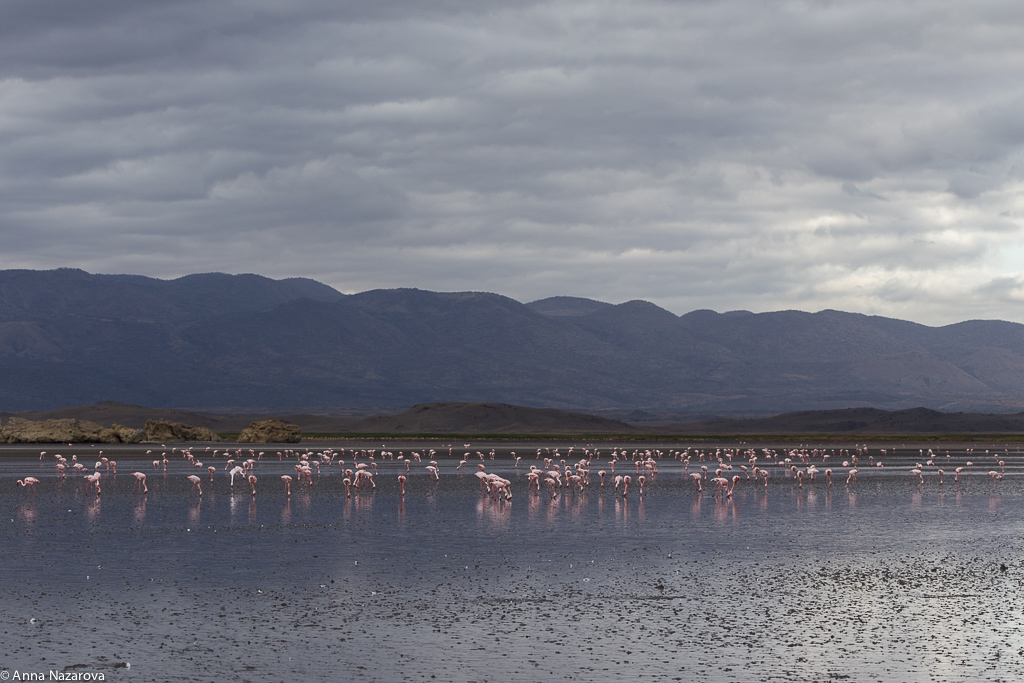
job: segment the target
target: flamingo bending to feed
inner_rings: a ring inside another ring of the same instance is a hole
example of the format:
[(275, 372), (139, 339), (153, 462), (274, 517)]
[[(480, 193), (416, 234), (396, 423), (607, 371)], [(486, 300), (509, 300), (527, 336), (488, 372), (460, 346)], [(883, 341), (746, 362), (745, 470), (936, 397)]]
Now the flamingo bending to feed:
[(40, 481), (33, 477), (27, 477), (22, 480), (17, 480), (17, 484), (25, 488), (27, 494), (27, 490), (31, 490), (35, 495), (38, 495), (34, 485)]
[(735, 487), (738, 482), (741, 478), (739, 475), (734, 475), (731, 480), (731, 484), (727, 492), (727, 497), (731, 498)]
[(192, 488), (190, 491), (190, 496), (192, 492), (198, 492), (198, 496), (202, 496), (201, 483), (201, 478), (196, 475), (188, 475), (187, 479), (192, 483)]
[(143, 493), (148, 493), (148, 488), (146, 485), (146, 474), (139, 472), (134, 472), (131, 474), (135, 477), (136, 481), (133, 487), (133, 493), (136, 493), (141, 485)]

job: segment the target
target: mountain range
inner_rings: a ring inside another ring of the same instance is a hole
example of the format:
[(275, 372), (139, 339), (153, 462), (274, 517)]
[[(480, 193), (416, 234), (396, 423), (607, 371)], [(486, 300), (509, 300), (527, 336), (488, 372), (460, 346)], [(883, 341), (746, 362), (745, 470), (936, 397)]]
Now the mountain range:
[(637, 410), (680, 415), (762, 415), (790, 411), (863, 407), (896, 410), (920, 406), (943, 411), (1015, 412), (1024, 409), (1024, 325), (1001, 321), (968, 321), (941, 327), (838, 311), (768, 313), (695, 311), (679, 316), (642, 300), (616, 304), (562, 296), (524, 304), (497, 294), (474, 292), (441, 293), (411, 289), (377, 290), (347, 295), (307, 278), (275, 280), (255, 275), (196, 274), (168, 281), (136, 275), (94, 275), (74, 268), (46, 271), (0, 270), (0, 410), (14, 412), (113, 401), (157, 407), (259, 412), (330, 407), (398, 409), (430, 402), (498, 402), (624, 417)]

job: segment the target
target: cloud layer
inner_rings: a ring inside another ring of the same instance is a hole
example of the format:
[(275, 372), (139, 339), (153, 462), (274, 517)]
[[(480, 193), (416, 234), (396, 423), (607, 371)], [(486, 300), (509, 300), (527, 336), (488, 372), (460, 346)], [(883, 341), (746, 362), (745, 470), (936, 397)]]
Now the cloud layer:
[(652, 2), (425, 2), (421, 3), (292, 1), (101, 1), (82, 4), (13, 0), (0, 9), (0, 268), (65, 266), (170, 277), (198, 271), (255, 272), (274, 277), (308, 275), (346, 291), (395, 286), (496, 291), (524, 301), (563, 293), (615, 302), (641, 297), (680, 313), (697, 308), (768, 310), (837, 308), (941, 324), (969, 318), (1024, 320), (1024, 236), (1022, 232), (1024, 11), (1014, 2)]

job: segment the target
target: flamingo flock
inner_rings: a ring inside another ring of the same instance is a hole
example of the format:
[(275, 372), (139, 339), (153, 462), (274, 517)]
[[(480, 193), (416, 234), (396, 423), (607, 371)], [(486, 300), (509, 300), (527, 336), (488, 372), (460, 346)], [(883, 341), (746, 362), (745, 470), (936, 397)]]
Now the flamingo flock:
[[(473, 477), (480, 493), (504, 502), (512, 502), (515, 478), (524, 479), (527, 493), (555, 498), (560, 495), (579, 496), (591, 488), (628, 498), (632, 491), (642, 498), (661, 475), (659, 464), (667, 460), (681, 465), (681, 476), (693, 485), (694, 492), (700, 496), (709, 486), (715, 496), (730, 498), (743, 486), (767, 490), (770, 478), (802, 489), (806, 485), (833, 486), (833, 466), (846, 475), (845, 486), (855, 487), (865, 464), (875, 469), (885, 467), (883, 461), (896, 457), (896, 449), (878, 449), (872, 454), (866, 444), (847, 448), (738, 448), (632, 449), (613, 446), (605, 456), (595, 447), (570, 447), (563, 455), (558, 448), (537, 448), (533, 463), (521, 470), (522, 457), (513, 451), (507, 456), (512, 462), (513, 480), (488, 469), (497, 452), (466, 451), (448, 476), (464, 477), (470, 462), (477, 460)], [(322, 477), (338, 471), (347, 496), (377, 490), (378, 462), (392, 461), (405, 471), (397, 476), (399, 495), (404, 499), (412, 482), (410, 478), (414, 465), (432, 485), (442, 480), (442, 469), (433, 450), (396, 453), (387, 449), (285, 450), (276, 452), (278, 462), (295, 459), (294, 474), (279, 475), (285, 497), (291, 497), (293, 483), (307, 490), (316, 486)], [(266, 453), (244, 448), (210, 450), (209, 446), (201, 456), (209, 461), (221, 457), (225, 462), (223, 477), (229, 490), (235, 490), (237, 479), (255, 499), (258, 480), (255, 471)], [(53, 455), (57, 478), (66, 479), (69, 473), (82, 475), (87, 492), (100, 497), (103, 479), (117, 480), (116, 462), (102, 456), (90, 468), (78, 462), (78, 456)], [(171, 448), (152, 461), (153, 468), (166, 479), (171, 458), (178, 456), (194, 471), (206, 471), (208, 486), (217, 486), (218, 467), (203, 464), (192, 447)], [(944, 458), (931, 449), (919, 449), (913, 466), (905, 470), (918, 487), (933, 476), (939, 486), (943, 486), (945, 471), (935, 463)], [(1006, 476), (1008, 449), (984, 455), (993, 458), (993, 468), (985, 472), (990, 479), (998, 482)], [(975, 465), (972, 459), (957, 464), (947, 450), (944, 465), (953, 468), (955, 484)], [(145, 472), (134, 470), (132, 495), (147, 495), (150, 489)], [(189, 497), (203, 497), (202, 476), (188, 473)], [(27, 476), (15, 483), (38, 498), (40, 478)], [(606, 468), (598, 469), (595, 482), (591, 480), (591, 467), (603, 461)], [(966, 459), (976, 457), (974, 449), (966, 449)], [(818, 484), (818, 474), (825, 476), (823, 484)]]

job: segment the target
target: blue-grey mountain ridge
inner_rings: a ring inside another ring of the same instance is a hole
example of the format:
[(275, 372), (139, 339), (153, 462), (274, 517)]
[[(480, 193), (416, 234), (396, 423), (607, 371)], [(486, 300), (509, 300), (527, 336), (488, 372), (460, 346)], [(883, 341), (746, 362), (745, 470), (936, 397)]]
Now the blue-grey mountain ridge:
[(169, 281), (135, 275), (93, 275), (77, 269), (0, 271), (0, 411), (43, 410), (108, 401), (160, 407), (278, 411), (302, 407), (404, 407), (434, 401), (488, 401), (589, 412), (642, 410), (678, 414), (758, 414), (865, 406), (893, 410), (919, 406), (946, 411), (1016, 412), (1024, 409), (1024, 325), (1002, 321), (968, 321), (941, 327), (839, 311), (766, 313), (695, 311), (679, 316), (644, 301), (615, 304), (562, 296), (524, 304), (497, 294), (477, 292), (440, 293), (413, 289), (377, 290), (348, 295), (303, 277), (275, 280), (255, 275), (195, 274)]

